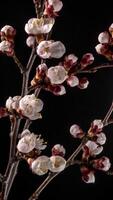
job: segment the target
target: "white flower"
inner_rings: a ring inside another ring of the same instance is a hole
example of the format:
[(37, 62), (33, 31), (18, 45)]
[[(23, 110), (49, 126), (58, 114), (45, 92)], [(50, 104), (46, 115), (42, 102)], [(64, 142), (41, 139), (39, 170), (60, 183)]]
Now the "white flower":
[(91, 141), (89, 140), (86, 144), (85, 146), (88, 147), (89, 153), (89, 155), (93, 155), (91, 156), (96, 155), (97, 155), (101, 153), (103, 151), (103, 147), (101, 146), (100, 146), (93, 141)]
[(11, 98), (13, 97), (9, 97), (6, 101), (6, 108), (9, 109), (7, 110), (11, 112), (13, 110), (17, 110), (19, 105), (19, 101), (21, 97), (22, 96), (14, 96), (16, 97)]
[(68, 77), (70, 78), (67, 79), (67, 83), (70, 87), (74, 87), (78, 85), (79, 85), (79, 80), (77, 76), (72, 75)]
[(70, 129), (70, 134), (75, 138), (81, 138), (85, 135), (84, 134), (81, 128), (76, 124), (75, 124), (71, 126)]
[(57, 155), (64, 156), (66, 151), (64, 147), (62, 146), (63, 145), (57, 144), (53, 146), (52, 151), (52, 155)]
[(98, 41), (103, 44), (108, 44), (110, 40), (110, 36), (108, 32), (105, 31), (105, 32), (100, 33), (98, 37)]
[(66, 165), (66, 161), (63, 157), (59, 156), (52, 156), (50, 157), (49, 170), (52, 172), (60, 172), (64, 170)]
[(35, 18), (31, 18), (25, 26), (25, 30), (27, 33), (28, 34), (38, 35), (39, 34), (45, 34), (50, 32), (55, 22), (54, 18), (39, 18), (41, 19)]
[(108, 171), (110, 169), (111, 165), (110, 161), (108, 157), (103, 156), (102, 158), (94, 160), (93, 163), (93, 167), (99, 170), (106, 171)]
[(98, 134), (97, 133), (97, 138), (96, 142), (101, 145), (105, 144), (106, 140), (106, 135), (102, 132)]
[(35, 37), (33, 36), (29, 36), (26, 41), (27, 46), (29, 47), (33, 47), (35, 43)]
[(47, 145), (45, 144), (43, 139), (41, 139), (41, 135), (38, 135), (40, 136), (33, 134), (35, 133), (31, 133), (28, 129), (25, 129), (21, 134), (21, 138), (18, 143), (17, 147), (18, 151), (24, 153), (28, 153), (34, 149), (36, 149), (40, 151), (40, 150), (44, 150), (45, 149)]
[(61, 10), (63, 6), (63, 5), (62, 1), (58, 0), (48, 0), (48, 4), (51, 6), (53, 6), (54, 12), (57, 12)]
[(5, 40), (1, 42), (0, 45), (0, 51), (3, 53), (5, 53), (9, 56), (13, 56), (14, 52), (14, 50), (12, 46), (12, 43), (8, 41), (5, 41)]
[(61, 84), (66, 80), (68, 76), (67, 77), (67, 72), (64, 68), (63, 66), (56, 66), (54, 67), (50, 67), (47, 72), (47, 76), (50, 80), (51, 84)]
[(43, 175), (47, 173), (48, 172), (49, 164), (49, 158), (46, 156), (41, 156), (39, 157), (35, 160), (32, 162), (31, 167), (32, 171), (36, 174), (39, 175)]
[(43, 103), (41, 99), (36, 98), (34, 94), (30, 95), (27, 95), (22, 98), (19, 103), (19, 108), (22, 113), (22, 115), (26, 116), (27, 117), (32, 120), (34, 120), (40, 118), (41, 118), (41, 114), (39, 113), (42, 109), (43, 107)]
[[(32, 151), (35, 147), (36, 146), (36, 142), (37, 136), (36, 135), (32, 133), (28, 133), (28, 130), (26, 134), (26, 135), (23, 136), (19, 141), (17, 145), (17, 148), (19, 152), (24, 153), (28, 153)], [(24, 133), (25, 135), (25, 132)]]
[(51, 41), (44, 41), (40, 42), (37, 48), (37, 54), (44, 59), (51, 58), (59, 58), (63, 56), (66, 50), (65, 47), (62, 42), (58, 41), (57, 42)]

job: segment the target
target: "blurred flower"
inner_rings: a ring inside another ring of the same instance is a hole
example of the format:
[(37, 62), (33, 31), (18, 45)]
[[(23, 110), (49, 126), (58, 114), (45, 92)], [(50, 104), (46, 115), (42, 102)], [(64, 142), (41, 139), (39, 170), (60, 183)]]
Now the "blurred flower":
[(31, 18), (25, 26), (25, 30), (27, 33), (28, 34), (36, 35), (41, 34), (45, 34), (50, 32), (55, 22), (54, 18), (39, 18), (41, 19), (37, 18)]
[(106, 157), (104, 156), (100, 158), (92, 161), (93, 165), (93, 167), (99, 170), (106, 171), (108, 171), (110, 169), (111, 165), (110, 161), (108, 157)]
[(57, 156), (52, 156), (50, 157), (49, 170), (52, 172), (60, 172), (64, 170), (66, 165), (66, 160), (61, 156), (55, 155)]
[(51, 84), (60, 84), (64, 82), (67, 78), (67, 76), (68, 78), (67, 73), (63, 66), (56, 66), (54, 67), (50, 67), (47, 72), (47, 76), (50, 80)]
[(16, 97), (11, 98), (13, 97), (9, 97), (6, 101), (6, 107), (10, 113), (11, 112), (14, 110), (17, 110), (19, 105), (19, 101), (21, 98), (21, 96), (14, 96)]
[(96, 142), (92, 141), (89, 140), (85, 145), (83, 148), (83, 159), (86, 159), (90, 157), (88, 156), (94, 156), (100, 154), (103, 150), (103, 146), (98, 145)]
[(49, 40), (51, 41), (44, 41), (40, 42), (38, 46), (37, 47), (37, 54), (44, 59), (51, 58), (61, 58), (64, 54), (66, 50), (65, 47), (62, 42), (58, 41), (56, 42)]
[(43, 108), (43, 103), (41, 99), (37, 98), (36, 98), (34, 94), (30, 95), (26, 95), (20, 100), (19, 105), (19, 110), (23, 116), (27, 117), (32, 120), (37, 120), (35, 119), (41, 118), (41, 114), (39, 113)]
[(21, 133), (21, 137), (19, 141), (18, 140), (17, 148), (19, 152), (24, 153), (28, 153), (32, 151), (34, 149), (36, 149), (40, 151), (40, 150), (44, 150), (45, 149), (47, 145), (45, 144), (43, 139), (41, 139), (41, 136), (36, 135), (33, 133), (32, 133), (27, 129), (26, 129)]
[(20, 139), (17, 145), (17, 148), (19, 152), (24, 153), (28, 153), (32, 151), (35, 147), (36, 145), (36, 140), (37, 136), (29, 131), (29, 134), (27, 130), (27, 134)]
[(39, 175), (43, 175), (47, 173), (48, 172), (49, 164), (49, 157), (45, 156), (41, 156), (39, 157), (32, 162), (31, 167), (32, 171), (36, 174)]

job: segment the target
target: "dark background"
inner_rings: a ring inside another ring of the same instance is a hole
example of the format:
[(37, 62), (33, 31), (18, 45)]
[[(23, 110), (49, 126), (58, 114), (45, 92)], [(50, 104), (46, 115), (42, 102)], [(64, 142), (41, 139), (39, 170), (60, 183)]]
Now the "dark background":
[[(50, 93), (43, 91), (40, 94), (40, 98), (44, 101), (45, 105), (43, 111), (43, 119), (33, 123), (31, 130), (43, 136), (46, 141), (48, 141), (48, 146), (44, 153), (50, 156), (51, 152), (51, 148), (54, 144), (59, 143), (63, 144), (67, 151), (66, 158), (73, 152), (74, 148), (78, 146), (79, 141), (72, 138), (69, 133), (69, 129), (72, 124), (75, 123), (79, 124), (86, 132), (92, 120), (99, 118), (103, 119), (112, 102), (113, 96), (113, 69), (104, 69), (106, 70), (101, 70), (95, 74), (86, 75), (90, 82), (89, 87), (85, 90), (81, 90), (77, 88), (72, 88), (66, 87), (67, 93), (65, 96), (59, 97), (54, 96)], [(100, 5), (100, 6), (95, 2), (86, 2), (70, 0), (65, 0), (63, 9), (60, 16), (56, 21), (53, 32), (52, 39), (61, 40), (65, 45), (67, 50), (67, 54), (72, 53), (80, 57), (87, 52), (92, 52), (95, 57), (95, 64), (107, 62), (103, 57), (97, 55), (94, 48), (98, 42), (97, 39), (99, 33), (107, 29), (113, 21), (113, 7), (109, 1)], [(96, 173), (96, 180), (95, 184), (86, 184), (81, 181), (81, 175), (78, 167), (74, 166), (61, 173), (55, 180), (51, 182), (41, 195), (39, 199), (44, 200), (71, 199), (81, 198), (88, 199), (94, 198), (99, 199), (105, 197), (109, 198), (112, 194), (113, 182), (113, 177), (99, 172)], [(16, 53), (23, 64), (26, 64), (30, 53), (30, 49), (26, 45), (25, 41), (27, 36), (24, 30), (24, 25), (30, 18), (35, 16), (34, 6), (33, 5), (32, 0), (26, 1), (12, 1), (7, 0), (5, 1), (1, 1), (0, 6), (0, 28), (7, 24), (14, 26), (17, 30), (16, 43)], [(6, 99), (10, 96), (19, 95), (21, 90), (21, 76), (19, 73), (18, 69), (11, 58), (4, 55), (0, 55), (0, 106), (4, 106)], [(27, 200), (29, 196), (42, 181), (46, 176), (40, 177), (32, 174), (25, 162), (22, 162), (19, 167), (19, 172), (16, 178), (10, 195), (9, 200)], [(0, 170), (3, 174), (7, 163), (9, 147), (9, 134), (10, 124), (8, 119), (0, 119)], [(107, 136), (107, 142), (103, 153), (101, 154), (108, 156), (113, 160), (113, 125), (105, 129)], [(31, 78), (35, 70), (34, 66)], [(38, 62), (34, 65), (37, 66)]]

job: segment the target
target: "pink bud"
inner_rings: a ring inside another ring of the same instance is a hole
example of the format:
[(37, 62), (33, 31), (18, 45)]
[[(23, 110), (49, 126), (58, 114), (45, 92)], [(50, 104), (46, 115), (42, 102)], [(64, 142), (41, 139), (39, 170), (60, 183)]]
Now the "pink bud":
[(80, 79), (79, 78), (79, 83), (78, 87), (81, 89), (86, 89), (88, 87), (89, 83), (88, 79), (85, 77)]
[(82, 130), (78, 125), (75, 124), (71, 126), (70, 129), (70, 134), (75, 138), (80, 138), (80, 139), (84, 136), (84, 132)]
[(87, 53), (85, 54), (84, 54), (82, 58), (80, 63), (82, 68), (87, 67), (85, 66), (91, 65), (94, 61), (94, 57), (91, 53)]
[(110, 169), (111, 165), (109, 158), (108, 158), (104, 156), (102, 158), (94, 160), (93, 163), (93, 167), (99, 170), (106, 171), (108, 171)]
[(102, 44), (108, 44), (110, 41), (110, 36), (108, 32), (106, 31), (101, 33), (100, 33), (98, 37), (98, 41)]
[(66, 152), (64, 147), (62, 145), (58, 144), (57, 144), (53, 146), (52, 151), (52, 157), (54, 154), (54, 156), (58, 155), (64, 157), (65, 153)]

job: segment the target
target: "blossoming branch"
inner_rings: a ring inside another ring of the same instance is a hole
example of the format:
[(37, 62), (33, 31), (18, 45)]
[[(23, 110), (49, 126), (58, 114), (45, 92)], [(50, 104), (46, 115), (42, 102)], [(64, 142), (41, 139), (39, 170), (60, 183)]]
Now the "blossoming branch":
[[(42, 119), (42, 112), (44, 105), (43, 99), (39, 95), (41, 90), (44, 90), (58, 96), (65, 95), (68, 87), (72, 88), (77, 87), (80, 89), (87, 89), (89, 83), (87, 75), (81, 78), (80, 74), (94, 73), (101, 69), (108, 68), (112, 68), (113, 66), (110, 61), (113, 61), (113, 52), (111, 47), (113, 46), (113, 24), (111, 24), (108, 30), (99, 34), (98, 38), (99, 44), (96, 45), (95, 49), (100, 55), (105, 57), (108, 61), (107, 63), (100, 65), (95, 65), (95, 60), (93, 54), (89, 52), (85, 53), (80, 59), (74, 53), (67, 55), (66, 52), (66, 48), (62, 41), (54, 41), (52, 34), (52, 30), (63, 6), (63, 2), (59, 0), (33, 0), (36, 13), (36, 16), (28, 20), (25, 25), (25, 31), (27, 36), (26, 43), (27, 47), (31, 48), (31, 54), (25, 67), (18, 58), (15, 51), (15, 42), (16, 32), (15, 28), (10, 25), (6, 25), (0, 29), (0, 35), (1, 39), (0, 46), (0, 53), (12, 58), (19, 69), (23, 77), (21, 94), (7, 98), (4, 107), (0, 107), (0, 117), (7, 117), (10, 121), (10, 144), (9, 159), (6, 168), (5, 173), (0, 175), (0, 179), (2, 184), (0, 200), (7, 200), (17, 173), (19, 164), (23, 160), (25, 160), (33, 174), (40, 176), (47, 174), (46, 179), (37, 188), (29, 198), (29, 200), (36, 200), (47, 185), (60, 173), (72, 165), (79, 165), (82, 179), (86, 183), (95, 183), (95, 173), (97, 169), (104, 172), (109, 172), (111, 165), (110, 159), (106, 156), (95, 157), (100, 155), (106, 142), (106, 135), (103, 128), (113, 123), (111, 116), (113, 109), (113, 102), (104, 119), (94, 119), (86, 133), (78, 124), (70, 124), (70, 128), (69, 132), (73, 138), (81, 140), (80, 144), (69, 157), (68, 159), (65, 158), (65, 154), (68, 149), (66, 150), (62, 144), (53, 144), (51, 151), (51, 156), (45, 155), (44, 151), (48, 146), (47, 144), (40, 134), (32, 132), (30, 125), (36, 120)], [(47, 60), (51, 60), (52, 59), (57, 59), (57, 64), (52, 66), (48, 64)], [(36, 72), (30, 81), (30, 74), (35, 63)], [(35, 58), (39, 58), (40, 64), (36, 65)], [(79, 159), (77, 157), (80, 152), (82, 153)], [(23, 124), (23, 130), (21, 130), (21, 126)]]

